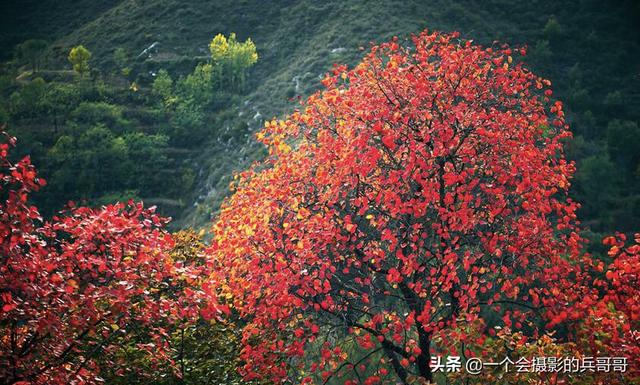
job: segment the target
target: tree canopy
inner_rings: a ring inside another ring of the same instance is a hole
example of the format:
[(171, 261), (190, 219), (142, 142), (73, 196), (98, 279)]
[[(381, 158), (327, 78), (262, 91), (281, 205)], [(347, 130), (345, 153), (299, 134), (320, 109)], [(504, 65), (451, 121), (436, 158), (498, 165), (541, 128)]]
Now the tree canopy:
[(89, 66), (88, 62), (92, 55), (91, 52), (82, 45), (78, 45), (70, 50), (68, 57), (69, 62), (72, 64), (73, 70), (82, 75), (86, 74), (89, 70)]
[(2, 311), (0, 315), (0, 377), (5, 384), (39, 384), (100, 383), (99, 365), (105, 365), (115, 372), (126, 369), (126, 363), (109, 354), (117, 344), (135, 338), (135, 331), (142, 328), (146, 331), (147, 341), (137, 347), (156, 368), (161, 363), (172, 367), (173, 348), (165, 341), (169, 338), (162, 326), (188, 324), (198, 315), (199, 289), (186, 283), (194, 280), (201, 268), (176, 262), (170, 254), (174, 241), (162, 227), (168, 222), (140, 203), (114, 204), (97, 209), (72, 207), (50, 220), (43, 220), (36, 207), (29, 203), (29, 195), (46, 184), (26, 157), (12, 164), (8, 157), (14, 138), (0, 144), (0, 192), (4, 198), (0, 206), (0, 287)]
[[(588, 318), (580, 304), (580, 293), (599, 298), (586, 282), (588, 266), (583, 259), (575, 212), (578, 205), (567, 196), (574, 165), (563, 157), (564, 139), (570, 137), (561, 102), (552, 99), (551, 82), (533, 74), (518, 61), (524, 50), (505, 46), (481, 47), (456, 35), (425, 32), (413, 36), (408, 45), (396, 39), (373, 47), (361, 63), (350, 70), (339, 65), (323, 82), (326, 88), (315, 94), (285, 120), (268, 122), (258, 136), (269, 148), (269, 158), (237, 176), (232, 193), (213, 226), (214, 240), (210, 250), (215, 270), (208, 288), (213, 301), (208, 310), (214, 315), (235, 312), (247, 321), (242, 340), (245, 378), (298, 383), (422, 383), (434, 380), (431, 358), (436, 350), (471, 357), (480, 354), (495, 327), (522, 332), (532, 339), (561, 324)], [(636, 308), (625, 322), (628, 329), (637, 320)]]

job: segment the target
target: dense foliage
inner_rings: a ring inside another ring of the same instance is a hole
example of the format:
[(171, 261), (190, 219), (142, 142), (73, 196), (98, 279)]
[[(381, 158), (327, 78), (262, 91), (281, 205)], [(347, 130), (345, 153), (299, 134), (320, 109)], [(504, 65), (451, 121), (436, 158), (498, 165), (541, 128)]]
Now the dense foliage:
[(81, 75), (83, 75), (89, 71), (89, 66), (88, 62), (91, 57), (91, 52), (81, 45), (80, 45), (71, 49), (69, 53), (68, 59), (72, 66), (74, 71)]
[(113, 337), (136, 322), (149, 328), (150, 335), (157, 338), (156, 345), (149, 350), (155, 359), (161, 359), (166, 350), (161, 330), (153, 330), (154, 321), (163, 320), (173, 323), (193, 316), (195, 296), (182, 294), (174, 289), (179, 274), (191, 274), (172, 263), (167, 253), (173, 242), (169, 234), (161, 230), (164, 220), (139, 204), (116, 204), (99, 209), (73, 208), (50, 221), (42, 221), (37, 208), (28, 204), (28, 195), (44, 184), (37, 176), (27, 157), (13, 165), (7, 159), (9, 143), (2, 143), (2, 195), (7, 199), (2, 205), (2, 260), (0, 282), (2, 301), (1, 329), (0, 334), (2, 362), (0, 376), (9, 384), (22, 381), (39, 384), (89, 383), (95, 381), (96, 354), (109, 346)]
[[(150, 332), (136, 324), (136, 336), (125, 338), (119, 335), (108, 352), (122, 365), (114, 368), (108, 360), (99, 359), (100, 373), (107, 383), (117, 385), (149, 384), (168, 385), (182, 384), (207, 385), (217, 383), (232, 385), (244, 383), (237, 371), (239, 364), (238, 346), (240, 329), (231, 319), (223, 320), (214, 316), (211, 321), (196, 317), (187, 318), (191, 322), (170, 322), (170, 320), (156, 320), (155, 323), (161, 325), (167, 345), (171, 350), (171, 365), (158, 365), (158, 360), (149, 356), (142, 347), (154, 348), (150, 343)], [(192, 274), (181, 274), (176, 277), (176, 286), (186, 289), (199, 288), (207, 276), (204, 250), (205, 246), (202, 242), (201, 237), (192, 230), (182, 230), (172, 235), (174, 244), (169, 253), (172, 262), (180, 266), (183, 271)], [(199, 292), (188, 291), (191, 297)]]
[[(640, 27), (640, 4), (632, 0), (555, 2), (439, 0), (314, 1), (42, 0), (7, 0), (0, 4), (0, 128), (10, 133), (0, 145), (0, 384), (248, 384), (269, 383), (368, 384), (544, 384), (632, 384), (640, 382), (640, 234), (634, 234), (640, 221)], [(438, 372), (434, 360), (442, 356), (481, 357), (488, 361), (538, 357), (627, 357), (626, 373), (481, 372)], [(214, 218), (213, 234), (186, 230), (170, 234), (165, 228), (207, 223)], [(459, 34), (425, 32), (408, 39), (408, 34), (426, 28)], [(293, 113), (282, 120), (270, 119), (287, 111)], [(369, 40), (388, 42), (364, 48)], [(298, 110), (290, 101), (305, 98)], [(231, 182), (233, 171), (248, 168)]]
[[(314, 348), (322, 351), (317, 360), (301, 360), (298, 371), (319, 371), (322, 379), (345, 375), (356, 361), (373, 368), (382, 353), (402, 382), (407, 383), (410, 373), (432, 381), (430, 366), (432, 336), (461, 322), (474, 322), (484, 305), (496, 313), (504, 303), (523, 303), (534, 307), (549, 295), (545, 288), (555, 269), (566, 269), (562, 254), (575, 255), (578, 240), (573, 228), (575, 205), (556, 195), (565, 195), (572, 166), (561, 157), (559, 140), (567, 135), (561, 104), (544, 104), (542, 91), (548, 84), (512, 62), (511, 49), (485, 50), (450, 36), (425, 33), (413, 38), (412, 48), (401, 47), (397, 41), (374, 47), (361, 64), (348, 73), (341, 67), (323, 81), (328, 90), (311, 97), (301, 110), (282, 122), (270, 122), (259, 136), (270, 146), (271, 157), (261, 166), (241, 176), (234, 194), (215, 227), (213, 252), (222, 278), (214, 287), (227, 285), (232, 305), (252, 321), (244, 330), (245, 374), (250, 378), (261, 375), (280, 383), (291, 374), (283, 360), (278, 370), (272, 369), (282, 356), (305, 356), (305, 342), (314, 339), (322, 328), (334, 329), (333, 341), (322, 338)], [(504, 322), (531, 320), (518, 308), (504, 314)], [(380, 372), (361, 373), (354, 367), (355, 376), (380, 376)], [(349, 352), (355, 339), (361, 349)], [(303, 382), (312, 382), (312, 377), (301, 376)], [(565, 233), (555, 235), (556, 226)]]
[[(620, 255), (610, 267), (605, 281), (589, 279), (590, 256), (582, 256), (575, 212), (578, 206), (567, 195), (574, 166), (563, 157), (563, 140), (570, 136), (560, 101), (553, 101), (549, 81), (535, 76), (512, 57), (525, 52), (504, 47), (483, 48), (451, 35), (424, 32), (414, 37), (409, 48), (395, 40), (374, 47), (352, 71), (338, 66), (323, 82), (327, 89), (314, 95), (286, 120), (269, 122), (258, 136), (269, 148), (271, 156), (240, 176), (215, 225), (211, 253), (216, 268), (209, 289), (221, 299), (213, 308), (228, 313), (231, 307), (248, 323), (243, 332), (243, 372), (246, 379), (261, 378), (277, 383), (419, 383), (433, 381), (432, 358), (434, 341), (441, 340), (440, 352), (446, 355), (461, 351), (465, 357), (475, 356), (486, 341), (488, 328), (501, 327), (522, 331), (532, 339), (565, 322), (585, 322), (579, 326), (588, 333), (603, 331), (603, 354), (622, 354), (621, 344), (631, 344), (638, 329), (638, 306), (626, 304), (637, 300), (637, 258)], [(606, 313), (613, 324), (598, 323)]]
[[(0, 229), (0, 382), (4, 384), (90, 384), (107, 382), (116, 384), (149, 383), (178, 384), (187, 380), (193, 384), (208, 384), (212, 381), (223, 381), (229, 384), (238, 383), (235, 326), (229, 322), (205, 321), (198, 315), (204, 299), (200, 287), (207, 275), (202, 243), (197, 235), (188, 231), (172, 235), (163, 230), (166, 220), (138, 203), (108, 205), (98, 209), (72, 207), (48, 221), (41, 218), (37, 208), (29, 203), (29, 195), (44, 185), (27, 157), (13, 164), (7, 158), (15, 139), (0, 144), (1, 180)], [(199, 344), (205, 337), (208, 344)]]
[[(121, 49), (113, 54), (121, 68), (120, 74), (105, 74), (90, 68), (91, 53), (82, 45), (71, 48), (68, 57), (75, 73), (56, 74), (45, 80), (34, 72), (24, 85), (13, 90), (3, 106), (10, 131), (15, 132), (26, 126), (20, 137), (29, 145), (22, 149), (36, 161), (42, 165), (52, 187), (35, 198), (45, 215), (51, 215), (71, 200), (100, 204), (140, 197), (160, 204), (165, 213), (176, 214), (193, 196), (195, 169), (184, 158), (206, 141), (217, 121), (225, 119), (224, 111), (244, 86), (247, 69), (258, 61), (255, 46), (250, 39), (240, 44), (233, 33), (228, 40), (221, 34), (213, 40), (222, 42), (208, 62), (198, 63), (192, 72), (174, 81), (166, 70), (160, 70), (146, 89), (141, 89), (136, 82), (129, 82), (122, 78), (129, 72), (127, 55)], [(35, 68), (43, 49), (38, 42), (27, 41), (19, 47), (20, 58), (27, 57)], [(239, 134), (234, 130), (226, 134), (226, 139), (232, 139)], [(225, 139), (225, 135), (218, 135), (218, 140)]]

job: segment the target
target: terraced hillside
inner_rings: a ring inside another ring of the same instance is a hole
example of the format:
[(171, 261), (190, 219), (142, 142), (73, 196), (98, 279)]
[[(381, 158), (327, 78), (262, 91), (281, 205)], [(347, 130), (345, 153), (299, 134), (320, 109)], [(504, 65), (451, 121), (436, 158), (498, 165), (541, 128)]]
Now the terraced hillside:
[[(197, 169), (195, 186), (178, 215), (178, 224), (203, 224), (215, 212), (225, 194), (232, 170), (243, 168), (262, 153), (251, 136), (264, 119), (281, 115), (294, 106), (291, 100), (317, 90), (319, 78), (336, 62), (351, 64), (356, 62), (371, 40), (380, 41), (394, 35), (404, 36), (425, 28), (461, 32), (462, 36), (489, 45), (496, 41), (529, 46), (529, 66), (554, 82), (558, 94), (568, 105), (572, 127), (576, 135), (570, 154), (582, 167), (576, 178), (574, 196), (585, 203), (582, 216), (597, 232), (610, 229), (613, 222), (620, 228), (628, 228), (640, 218), (638, 159), (633, 147), (640, 136), (637, 126), (640, 109), (640, 7), (635, 1), (508, 1), (504, 0), (360, 1), (353, 0), (327, 1), (296, 0), (276, 1), (244, 0), (240, 1), (122, 0), (118, 1), (66, 2), (52, 1), (9, 2), (4, 17), (10, 20), (1, 27), (4, 57), (13, 44), (30, 37), (44, 37), (52, 41), (46, 55), (49, 70), (69, 68), (66, 57), (70, 47), (83, 43), (93, 54), (91, 65), (105, 72), (115, 71), (114, 51), (120, 47), (132, 60), (130, 77), (142, 88), (148, 88), (158, 70), (165, 69), (175, 77), (189, 72), (198, 61), (207, 59), (207, 44), (215, 34), (235, 32), (242, 41), (249, 36), (256, 44), (261, 59), (250, 73), (246, 92), (229, 107), (224, 118), (215, 121), (204, 144), (185, 155)], [(598, 200), (593, 180), (602, 180), (611, 191), (606, 201)], [(611, 134), (622, 124), (629, 136), (618, 144)], [(244, 126), (241, 135), (222, 140), (221, 133)]]

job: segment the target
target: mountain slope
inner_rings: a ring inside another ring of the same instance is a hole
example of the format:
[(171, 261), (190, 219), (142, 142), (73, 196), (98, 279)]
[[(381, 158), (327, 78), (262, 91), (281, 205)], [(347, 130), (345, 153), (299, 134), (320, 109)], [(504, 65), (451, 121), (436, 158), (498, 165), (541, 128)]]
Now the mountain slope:
[[(354, 64), (370, 40), (382, 41), (393, 35), (407, 35), (425, 28), (461, 32), (462, 36), (489, 45), (495, 40), (530, 47), (529, 65), (537, 72), (553, 81), (558, 94), (568, 103), (572, 127), (575, 133), (585, 138), (588, 145), (575, 147), (570, 154), (579, 160), (598, 155), (606, 149), (606, 126), (614, 119), (639, 121), (640, 50), (639, 5), (632, 0), (603, 2), (588, 0), (565, 2), (546, 0), (513, 2), (504, 0), (358, 1), (321, 1), (299, 0), (275, 1), (244, 0), (238, 1), (123, 0), (97, 3), (93, 19), (87, 19), (78, 27), (57, 37), (49, 53), (49, 61), (58, 67), (67, 67), (66, 54), (71, 46), (83, 44), (94, 53), (93, 65), (106, 71), (114, 68), (113, 51), (122, 47), (137, 63), (134, 70), (141, 85), (149, 84), (149, 73), (165, 68), (179, 74), (185, 61), (203, 59), (207, 52), (207, 43), (215, 34), (236, 32), (241, 40), (251, 37), (256, 43), (261, 58), (250, 75), (250, 92), (224, 127), (215, 128), (220, 131), (239, 122), (249, 124), (245, 143), (220, 143), (213, 138), (195, 161), (200, 167), (197, 208), (187, 210), (181, 223), (203, 223), (217, 208), (226, 190), (232, 170), (243, 168), (261, 152), (250, 135), (267, 118), (282, 114), (295, 105), (289, 99), (309, 94), (318, 87), (318, 78), (336, 62)], [(603, 102), (616, 91), (624, 102), (613, 109)], [(634, 180), (624, 196), (637, 196), (638, 181)], [(150, 57), (139, 53), (155, 42), (157, 48)], [(640, 210), (640, 202), (631, 200), (632, 210)], [(78, 8), (77, 3), (67, 2), (69, 9)], [(576, 195), (585, 194), (577, 186)], [(90, 5), (80, 2), (82, 8)]]
[(12, 49), (16, 44), (31, 38), (39, 38), (51, 41), (69, 34), (98, 17), (104, 12), (116, 6), (122, 0), (81, 0), (67, 1), (45, 0), (6, 0), (0, 3), (0, 61), (11, 59)]

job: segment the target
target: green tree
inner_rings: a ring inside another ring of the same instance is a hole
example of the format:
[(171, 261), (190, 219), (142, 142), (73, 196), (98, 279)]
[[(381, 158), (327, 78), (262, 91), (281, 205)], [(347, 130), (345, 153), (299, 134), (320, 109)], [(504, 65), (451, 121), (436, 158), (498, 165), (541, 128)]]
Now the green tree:
[(41, 58), (48, 45), (47, 41), (40, 39), (29, 39), (22, 43), (17, 46), (17, 54), (18, 58), (22, 60), (27, 62), (31, 67), (32, 71), (35, 73), (39, 70)]
[(200, 105), (208, 105), (213, 99), (214, 94), (213, 73), (213, 68), (211, 64), (205, 64), (201, 63), (196, 66), (193, 72), (181, 80), (178, 88), (182, 99), (189, 99)]
[(101, 124), (89, 128), (76, 139), (72, 136), (66, 135), (61, 136), (49, 152), (49, 159), (47, 163), (51, 169), (51, 193), (54, 194), (52, 202), (59, 202), (63, 199), (86, 199), (93, 200), (108, 192), (119, 191), (126, 188), (126, 181), (130, 178), (132, 166), (129, 160), (127, 144), (123, 138), (115, 136), (108, 128)]
[(85, 128), (102, 124), (112, 131), (119, 134), (127, 130), (131, 123), (123, 117), (123, 106), (110, 104), (106, 102), (98, 102), (82, 101), (70, 114), (70, 120), (78, 124), (81, 128)]
[(113, 58), (116, 65), (124, 76), (128, 76), (130, 72), (130, 68), (127, 66), (129, 59), (125, 49), (121, 47), (119, 47), (114, 50)]
[(177, 180), (172, 180), (168, 174), (172, 171), (166, 152), (168, 137), (163, 135), (149, 135), (139, 132), (126, 134), (123, 138), (126, 144), (128, 152), (128, 158), (132, 166), (132, 171), (129, 178), (128, 185), (134, 187), (146, 196), (150, 194), (161, 194), (168, 188), (180, 182)]
[(23, 87), (12, 93), (9, 99), (10, 111), (13, 116), (18, 117), (24, 116), (33, 117), (42, 111), (44, 97), (46, 89), (46, 83), (42, 78), (38, 77), (23, 86)]
[(577, 200), (583, 204), (579, 211), (583, 218), (586, 218), (590, 227), (597, 231), (600, 231), (607, 226), (611, 226), (611, 207), (613, 202), (619, 200), (620, 194), (616, 168), (607, 155), (596, 155), (588, 157), (580, 162), (575, 178), (574, 195)]
[(553, 40), (555, 37), (559, 36), (562, 32), (562, 28), (555, 16), (551, 16), (548, 20), (544, 27), (543, 32), (544, 36), (549, 40)]
[[(149, 384), (166, 385), (188, 384), (193, 385), (225, 384), (230, 385), (249, 384), (242, 380), (237, 370), (240, 365), (239, 359), (241, 328), (232, 322), (219, 320), (207, 321), (201, 319), (197, 321), (163, 325), (173, 354), (171, 358), (176, 364), (177, 371), (172, 370), (165, 365), (158, 366), (154, 359), (135, 345), (149, 342), (149, 331), (141, 327), (134, 328), (135, 337), (131, 340), (124, 340), (113, 353), (115, 361), (123, 363), (127, 369), (123, 372), (113, 373), (111, 367), (107, 366), (101, 369), (107, 383), (115, 385), (145, 385)], [(202, 268), (206, 262), (204, 254), (205, 246), (202, 240), (202, 236), (191, 229), (187, 229), (173, 234), (175, 245), (170, 254), (174, 261), (188, 267)], [(176, 288), (184, 286), (199, 291), (202, 280), (186, 278)], [(168, 296), (176, 295), (171, 290), (157, 295)]]
[(171, 105), (175, 99), (173, 93), (173, 81), (171, 77), (165, 69), (161, 69), (158, 73), (154, 80), (152, 84), (152, 93), (162, 99), (164, 105), (167, 106)]
[(531, 52), (531, 57), (537, 64), (542, 65), (547, 65), (550, 61), (553, 54), (551, 50), (550, 45), (548, 40), (538, 40), (533, 48)]
[(80, 103), (81, 97), (80, 92), (74, 83), (66, 83), (53, 82), (48, 84), (43, 99), (43, 106), (46, 112), (47, 117), (52, 120), (54, 128), (54, 133), (58, 133), (60, 127), (63, 122), (64, 117), (76, 107)]
[(180, 101), (177, 105), (171, 116), (170, 120), (172, 131), (170, 134), (173, 140), (181, 144), (188, 144), (201, 139), (201, 131), (204, 125), (205, 115), (201, 105), (197, 103), (192, 99), (186, 99)]
[(68, 57), (69, 62), (72, 64), (74, 71), (81, 75), (86, 74), (89, 70), (89, 66), (88, 62), (92, 55), (91, 52), (82, 45), (78, 45), (70, 50)]
[[(640, 128), (636, 122), (616, 119), (609, 122), (607, 129), (607, 148), (610, 158), (616, 162), (619, 166), (630, 174), (634, 173), (640, 166)], [(593, 181), (598, 185), (597, 181)]]

